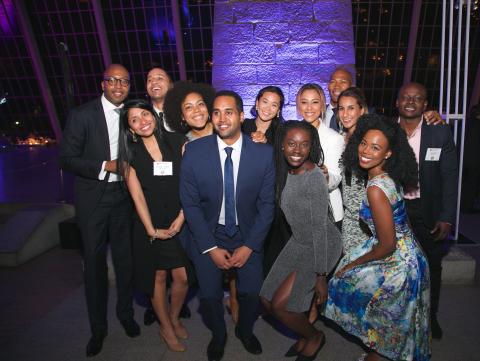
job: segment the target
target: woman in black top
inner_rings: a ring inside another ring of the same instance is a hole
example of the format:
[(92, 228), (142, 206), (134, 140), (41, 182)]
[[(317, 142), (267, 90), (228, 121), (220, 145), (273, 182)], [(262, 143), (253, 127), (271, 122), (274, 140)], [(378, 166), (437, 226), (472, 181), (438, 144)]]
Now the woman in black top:
[(275, 137), (275, 133), (278, 126), (282, 120), (282, 110), (284, 103), (284, 95), (281, 89), (275, 86), (268, 86), (261, 89), (257, 95), (255, 105), (255, 109), (252, 108), (252, 113), (257, 117), (253, 119), (245, 119), (242, 125), (242, 131), (250, 136), (254, 142), (273, 144)]
[[(284, 103), (284, 95), (281, 89), (275, 86), (268, 86), (261, 89), (256, 97), (255, 108), (251, 111), (257, 117), (254, 119), (245, 119), (242, 125), (242, 131), (251, 137), (253, 141), (258, 142), (267, 143), (273, 145), (278, 127), (283, 121), (282, 110)], [(276, 204), (274, 220), (264, 243), (264, 274), (267, 275), (274, 262), (290, 237), (291, 231), (280, 207)]]
[[(161, 132), (156, 115), (151, 105), (143, 99), (127, 101), (120, 113), (119, 151), (118, 164), (119, 172), (124, 178), (136, 208), (133, 230), (134, 279), (136, 288), (149, 295), (154, 309), (160, 322), (160, 333), (171, 351), (185, 351), (185, 346), (178, 339), (186, 339), (189, 335), (179, 319), (179, 313), (184, 301), (188, 288), (186, 266), (188, 261), (177, 236), (184, 222), (184, 218), (179, 199), (179, 173), (182, 154), (182, 147), (185, 142), (185, 136), (174, 133)], [(166, 289), (166, 278), (170, 270), (173, 280), (171, 287), (171, 303), (168, 307)]]

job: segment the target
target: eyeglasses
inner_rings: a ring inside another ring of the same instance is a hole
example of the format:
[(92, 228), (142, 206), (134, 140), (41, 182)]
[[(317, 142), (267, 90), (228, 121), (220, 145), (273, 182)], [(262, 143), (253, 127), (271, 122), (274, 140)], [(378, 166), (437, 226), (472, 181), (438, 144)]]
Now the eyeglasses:
[(129, 86), (130, 82), (130, 80), (129, 79), (121, 78), (120, 78), (111, 77), (107, 78), (102, 79), (109, 84), (107, 85), (113, 86), (117, 85), (119, 82), (121, 86), (125, 87)]

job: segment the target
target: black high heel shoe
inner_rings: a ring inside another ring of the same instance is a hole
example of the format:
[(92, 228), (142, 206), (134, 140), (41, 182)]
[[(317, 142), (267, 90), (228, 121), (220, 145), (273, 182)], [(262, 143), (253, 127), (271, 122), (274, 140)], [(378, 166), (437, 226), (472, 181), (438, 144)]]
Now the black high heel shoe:
[(326, 340), (326, 337), (325, 334), (319, 346), (313, 355), (309, 356), (301, 355), (303, 354), (298, 354), (298, 355), (295, 361), (311, 361), (315, 360), (318, 354), (325, 344)]
[(290, 347), (284, 355), (284, 357), (290, 357), (297, 356), (299, 355), (299, 351), (295, 348), (296, 343)]

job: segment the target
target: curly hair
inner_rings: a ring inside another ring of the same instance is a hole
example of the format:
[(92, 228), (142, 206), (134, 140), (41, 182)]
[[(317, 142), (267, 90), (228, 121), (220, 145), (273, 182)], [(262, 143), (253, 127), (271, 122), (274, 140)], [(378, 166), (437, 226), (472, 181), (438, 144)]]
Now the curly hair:
[(285, 158), (283, 150), (283, 142), (288, 131), (292, 129), (301, 129), (305, 130), (310, 134), (311, 144), (308, 160), (319, 166), (323, 166), (324, 156), (323, 151), (321, 146), (317, 129), (309, 123), (304, 121), (288, 120), (278, 126), (274, 144), (274, 148), (276, 171), (276, 201), (280, 204), (281, 195), (285, 186), (288, 173), (290, 167)]
[(164, 108), (164, 113), (167, 124), (175, 131), (183, 134), (187, 133), (190, 129), (189, 127), (183, 119), (182, 110), (182, 104), (188, 95), (192, 93), (198, 93), (204, 100), (210, 115), (212, 111), (213, 100), (215, 96), (215, 89), (207, 83), (195, 83), (184, 81), (179, 81), (174, 83), (173, 87), (167, 93), (165, 97)]
[(368, 176), (367, 170), (360, 167), (358, 156), (358, 148), (366, 133), (372, 129), (381, 131), (387, 139), (392, 155), (386, 160), (383, 168), (398, 186), (407, 187), (417, 187), (418, 179), (418, 168), (415, 156), (413, 151), (409, 144), (405, 133), (396, 120), (377, 114), (365, 114), (360, 117), (356, 128), (347, 145), (342, 159), (346, 172), (353, 172), (360, 178), (366, 180)]

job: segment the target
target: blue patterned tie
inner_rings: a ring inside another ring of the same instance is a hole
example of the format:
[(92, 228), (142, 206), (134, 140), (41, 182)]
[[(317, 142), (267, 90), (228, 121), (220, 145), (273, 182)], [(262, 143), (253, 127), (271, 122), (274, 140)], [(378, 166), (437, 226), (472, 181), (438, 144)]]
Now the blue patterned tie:
[(234, 179), (233, 168), (233, 164), (231, 156), (233, 149), (232, 147), (227, 147), (224, 149), (227, 154), (227, 158), (225, 159), (224, 170), (224, 185), (225, 207), (225, 229), (226, 233), (229, 237), (233, 237), (237, 231), (236, 227), (235, 204)]

